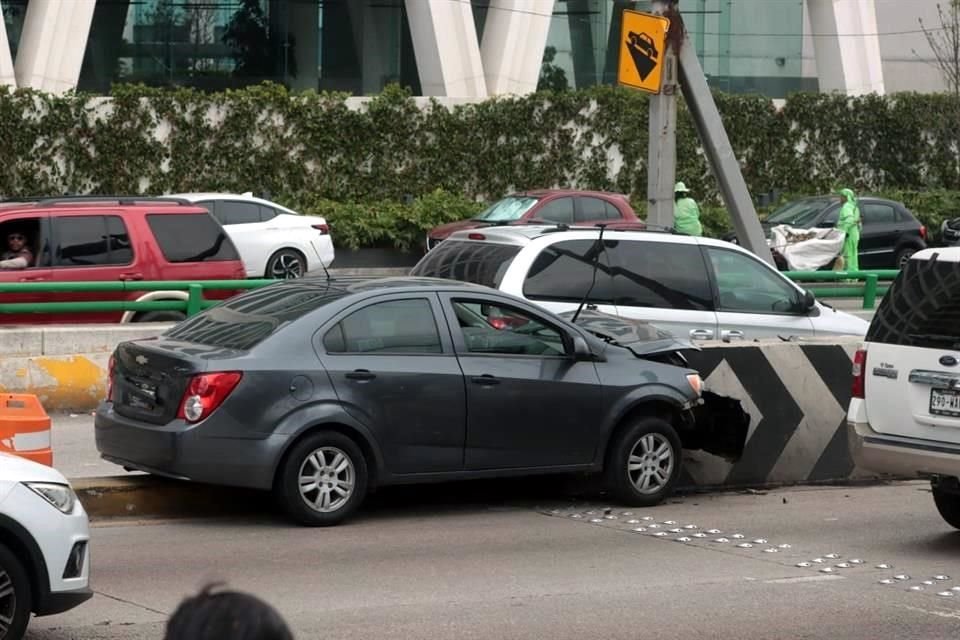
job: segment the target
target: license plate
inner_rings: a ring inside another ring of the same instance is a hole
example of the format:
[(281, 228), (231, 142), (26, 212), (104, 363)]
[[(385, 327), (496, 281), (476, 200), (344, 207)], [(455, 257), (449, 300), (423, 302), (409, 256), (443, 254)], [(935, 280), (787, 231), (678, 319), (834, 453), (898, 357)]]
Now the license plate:
[(930, 411), (931, 415), (947, 416), (952, 417), (960, 417), (960, 391), (952, 389), (932, 389), (930, 399)]

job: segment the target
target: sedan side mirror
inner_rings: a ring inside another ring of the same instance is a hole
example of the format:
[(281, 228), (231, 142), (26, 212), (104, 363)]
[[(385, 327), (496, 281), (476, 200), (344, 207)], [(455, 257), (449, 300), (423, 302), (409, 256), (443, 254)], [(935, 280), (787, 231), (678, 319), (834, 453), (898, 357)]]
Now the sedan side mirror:
[(573, 336), (573, 356), (576, 361), (588, 361), (594, 359), (594, 355), (590, 349), (589, 346), (584, 338), (580, 336)]
[(809, 311), (816, 306), (816, 299), (813, 293), (808, 290), (805, 290), (801, 301), (802, 311)]

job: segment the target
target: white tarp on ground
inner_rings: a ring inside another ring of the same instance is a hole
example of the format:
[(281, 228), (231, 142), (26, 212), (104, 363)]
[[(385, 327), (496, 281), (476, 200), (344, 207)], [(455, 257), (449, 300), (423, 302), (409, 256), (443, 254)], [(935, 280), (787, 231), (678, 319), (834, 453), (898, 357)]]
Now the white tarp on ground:
[(783, 224), (772, 228), (770, 246), (784, 256), (790, 270), (797, 271), (814, 271), (824, 266), (832, 264), (842, 250), (845, 233), (834, 228), (797, 229)]

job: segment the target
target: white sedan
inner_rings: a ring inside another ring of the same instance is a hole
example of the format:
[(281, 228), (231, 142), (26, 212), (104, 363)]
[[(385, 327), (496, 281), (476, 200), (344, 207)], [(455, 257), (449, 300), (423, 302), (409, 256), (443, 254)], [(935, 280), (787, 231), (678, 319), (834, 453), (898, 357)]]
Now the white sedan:
[(309, 272), (327, 268), (334, 261), (334, 249), (329, 226), (323, 217), (302, 215), (273, 202), (253, 196), (250, 192), (242, 194), (216, 193), (195, 193), (173, 194), (169, 196), (185, 199), (205, 207), (217, 218), (238, 250), (249, 278), (291, 279), (300, 277)]
[(43, 616), (57, 614), (69, 610), (90, 599), (93, 594), (90, 588), (89, 527), (87, 514), (64, 476), (55, 469), (0, 451), (0, 638), (7, 640), (21, 640), (32, 614)]

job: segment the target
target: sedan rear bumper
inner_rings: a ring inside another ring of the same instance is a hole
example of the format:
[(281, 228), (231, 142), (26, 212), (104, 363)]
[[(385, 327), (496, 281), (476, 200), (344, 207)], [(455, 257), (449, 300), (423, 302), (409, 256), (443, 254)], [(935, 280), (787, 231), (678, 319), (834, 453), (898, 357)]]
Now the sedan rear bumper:
[(869, 423), (848, 421), (848, 439), (851, 456), (857, 466), (874, 472), (902, 476), (931, 475), (960, 476), (960, 446), (941, 442), (881, 434), (873, 430)]
[(218, 419), (217, 412), (197, 425), (191, 425), (179, 420), (160, 426), (143, 423), (121, 416), (114, 411), (112, 403), (106, 402), (97, 409), (94, 422), (96, 446), (102, 458), (117, 464), (158, 475), (212, 484), (260, 489), (272, 489), (274, 472), (287, 442), (287, 436), (270, 435), (260, 438), (227, 438), (207, 437), (203, 435), (205, 425)]

